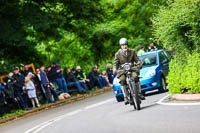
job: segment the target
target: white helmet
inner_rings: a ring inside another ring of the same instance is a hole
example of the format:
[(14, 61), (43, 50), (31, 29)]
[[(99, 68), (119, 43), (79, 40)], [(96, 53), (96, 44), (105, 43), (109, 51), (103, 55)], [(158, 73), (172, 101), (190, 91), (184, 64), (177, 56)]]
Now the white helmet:
[(121, 38), (119, 42), (120, 46), (125, 44), (128, 45), (128, 40), (125, 38)]

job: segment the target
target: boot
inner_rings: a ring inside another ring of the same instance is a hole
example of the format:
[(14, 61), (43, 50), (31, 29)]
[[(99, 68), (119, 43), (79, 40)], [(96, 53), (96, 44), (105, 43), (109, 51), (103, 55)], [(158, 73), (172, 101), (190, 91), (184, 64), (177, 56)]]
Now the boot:
[(124, 103), (125, 105), (129, 104), (129, 101), (127, 97), (124, 97)]
[(141, 100), (145, 100), (145, 97), (141, 94), (139, 94), (139, 96)]

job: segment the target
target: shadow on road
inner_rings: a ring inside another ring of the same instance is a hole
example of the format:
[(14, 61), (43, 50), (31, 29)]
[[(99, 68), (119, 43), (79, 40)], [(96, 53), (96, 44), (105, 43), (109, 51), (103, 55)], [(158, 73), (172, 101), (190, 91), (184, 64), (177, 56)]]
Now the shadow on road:
[[(148, 97), (149, 96), (161, 94), (162, 93), (158, 91), (154, 91), (150, 92), (149, 91), (146, 95), (145, 93), (145, 97)], [(161, 92), (163, 93), (164, 93), (166, 92)]]
[(158, 105), (159, 104), (153, 103), (152, 104), (145, 106), (141, 106), (141, 110), (154, 107)]

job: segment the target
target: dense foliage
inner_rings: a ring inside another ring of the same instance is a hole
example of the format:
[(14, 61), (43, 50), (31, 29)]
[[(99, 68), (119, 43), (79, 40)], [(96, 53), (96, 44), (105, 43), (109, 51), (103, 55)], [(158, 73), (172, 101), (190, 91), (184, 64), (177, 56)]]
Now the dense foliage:
[(150, 38), (152, 38), (151, 29), (151, 16), (156, 13), (160, 5), (165, 5), (165, 0), (99, 0), (50, 0), (46, 1), (42, 0), (1, 0), (0, 3), (0, 59), (0, 73), (8, 71), (16, 64), (34, 63), (39, 64), (43, 63), (48, 64), (55, 60), (64, 67), (73, 67), (80, 64), (84, 68), (89, 69), (93, 64), (101, 65), (101, 64), (105, 65), (106, 62), (112, 62), (114, 54), (119, 47), (118, 44), (118, 40), (122, 37), (128, 37), (130, 47), (134, 47), (141, 44), (147, 45)]
[(200, 0), (175, 0), (173, 1), (169, 1), (167, 6), (162, 6), (160, 9), (158, 14), (156, 14), (152, 21), (153, 21), (154, 35), (157, 40), (159, 44), (168, 49), (174, 50), (176, 53), (174, 60), (170, 64), (170, 71), (168, 77), (167, 76), (168, 87), (171, 94), (187, 92), (190, 93), (199, 93), (200, 91), (200, 61), (199, 53), (200, 39)]
[(185, 51), (183, 52), (188, 52), (192, 53), (192, 49), (193, 50), (199, 47), (200, 35), (200, 24), (199, 26), (200, 20), (200, 1), (198, 0), (176, 0), (172, 1), (168, 1), (168, 6), (162, 6), (158, 14), (157, 13), (153, 19), (154, 37), (166, 48), (174, 49), (178, 52)]
[(171, 94), (182, 93), (199, 93), (200, 91), (200, 58), (199, 53), (195, 52), (191, 53), (193, 54), (188, 55), (184, 62), (180, 62), (179, 59), (176, 58), (170, 62), (170, 71), (168, 76), (167, 79), (169, 91)]

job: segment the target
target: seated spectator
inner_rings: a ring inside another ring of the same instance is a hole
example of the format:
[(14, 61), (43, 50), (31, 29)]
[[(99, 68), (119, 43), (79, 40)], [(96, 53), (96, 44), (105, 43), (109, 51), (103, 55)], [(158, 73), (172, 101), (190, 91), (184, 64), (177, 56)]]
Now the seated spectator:
[(31, 101), (33, 108), (36, 107), (35, 104), (36, 106), (37, 104), (37, 107), (40, 107), (40, 105), (36, 95), (36, 89), (34, 85), (34, 84), (31, 79), (32, 79), (34, 75), (30, 72), (29, 72), (27, 76), (25, 78), (25, 89), (27, 90), (28, 96)]
[(66, 72), (65, 78), (69, 87), (76, 87), (80, 93), (85, 93), (88, 91), (83, 88), (81, 86), (75, 76), (71, 71), (69, 67), (68, 69), (67, 67)]
[(107, 71), (103, 71), (102, 73), (102, 77), (104, 77), (105, 78), (108, 85), (111, 86), (113, 85), (109, 82), (108, 76), (106, 72)]
[(149, 51), (153, 51), (157, 50), (156, 45), (155, 47), (153, 42), (152, 41), (149, 45), (148, 51), (151, 52)]
[(112, 84), (114, 79), (114, 77), (112, 68), (112, 64), (107, 64), (107, 68), (106, 71), (109, 81), (110, 84)]
[(54, 61), (51, 65), (51, 69), (50, 72), (53, 79), (54, 80), (55, 80), (58, 85), (61, 92), (62, 93), (68, 93), (67, 83), (66, 82), (64, 76), (63, 78), (62, 70), (59, 65), (55, 62)]
[(103, 86), (103, 87), (108, 86), (108, 83), (107, 83), (105, 78), (100, 74), (100, 71), (98, 67), (97, 68), (96, 77), (99, 79)]
[(14, 70), (14, 75), (12, 77), (12, 82), (14, 90), (15, 97), (17, 97), (17, 99), (18, 99), (23, 110), (28, 110), (27, 101), (26, 97), (24, 97), (23, 88), (24, 85), (23, 78), (20, 72), (18, 67), (15, 67)]
[(91, 84), (92, 88), (96, 86), (100, 87), (98, 88), (103, 88), (104, 86), (102, 82), (102, 79), (98, 72), (98, 69), (96, 65), (95, 67), (93, 67), (91, 71), (90, 71), (88, 75), (90, 82), (90, 86)]
[(82, 71), (80, 66), (78, 66), (77, 65), (76, 70), (73, 70), (72, 68), (72, 73), (75, 75), (78, 80), (80, 84), (84, 89), (88, 91), (89, 90), (87, 84), (88, 81), (89, 83), (89, 79), (86, 78), (86, 74)]

